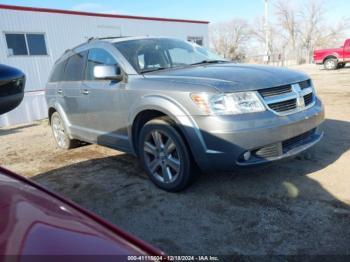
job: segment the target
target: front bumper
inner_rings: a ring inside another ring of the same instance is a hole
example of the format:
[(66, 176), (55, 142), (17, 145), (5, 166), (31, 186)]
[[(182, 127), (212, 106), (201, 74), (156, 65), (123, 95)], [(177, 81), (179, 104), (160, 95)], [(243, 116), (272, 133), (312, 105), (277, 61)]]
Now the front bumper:
[[(295, 155), (303, 151), (317, 143), (322, 138), (323, 134), (318, 127), (324, 121), (324, 109), (321, 101), (317, 99), (314, 106), (306, 110), (293, 114), (285, 116), (279, 116), (269, 111), (258, 113), (230, 116), (219, 116), (193, 117), (198, 127), (202, 137), (201, 141), (203, 150), (198, 150), (199, 146), (196, 146), (197, 150), (193, 154), (199, 167), (204, 170), (216, 170), (229, 171), (238, 166), (247, 166), (270, 162)], [(246, 152), (251, 152), (251, 157), (246, 161), (243, 156)], [(193, 144), (195, 140), (191, 140)]]
[(321, 140), (323, 136), (323, 131), (316, 128), (302, 134), (287, 140), (279, 142), (256, 149), (252, 151), (247, 151), (244, 153), (249, 152), (250, 156), (248, 160), (244, 159), (244, 154), (237, 160), (237, 165), (242, 166), (247, 166), (266, 163), (294, 156), (311, 147), (317, 143)]

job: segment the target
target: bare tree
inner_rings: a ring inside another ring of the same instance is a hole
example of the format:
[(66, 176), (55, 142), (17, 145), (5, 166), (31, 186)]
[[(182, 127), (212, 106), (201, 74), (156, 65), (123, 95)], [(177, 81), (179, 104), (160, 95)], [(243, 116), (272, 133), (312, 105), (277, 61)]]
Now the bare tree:
[(316, 32), (313, 43), (314, 48), (327, 48), (337, 46), (343, 43), (343, 42), (346, 37), (346, 32), (348, 29), (350, 25), (350, 19), (346, 18), (342, 18), (340, 22), (336, 23), (337, 24), (324, 25), (316, 31)]
[[(345, 34), (350, 26), (350, 19), (339, 18), (338, 22), (330, 21), (327, 15), (327, 11), (329, 8), (326, 4), (325, 0), (274, 0), (272, 2), (276, 19), (273, 19), (270, 28), (270, 34), (269, 53), (273, 55), (270, 61), (274, 62), (281, 62), (280, 64), (297, 62), (298, 63), (311, 62), (313, 51), (318, 48), (332, 47), (337, 46), (345, 39)], [(244, 58), (249, 48), (249, 61), (263, 62), (258, 60), (263, 57), (265, 48), (265, 30), (263, 18), (255, 18), (250, 26), (246, 20), (236, 19), (226, 22), (213, 24), (210, 28), (210, 34), (212, 47), (219, 53), (226, 57), (231, 59)]]
[(332, 24), (327, 20), (326, 11), (327, 9), (324, 0), (314, 0), (294, 1), (278, 0), (275, 4), (275, 12), (278, 21), (276, 27), (281, 29), (280, 37), (284, 37), (286, 34), (285, 40), (287, 41), (286, 48), (289, 49), (284, 51), (291, 53), (294, 59), (300, 63), (307, 62), (311, 62), (313, 50), (318, 47), (323, 47), (327, 44), (330, 46), (338, 43), (340, 39), (344, 37), (344, 33), (347, 29), (347, 25), (344, 20), (336, 24)]
[(317, 40), (322, 34), (321, 26), (324, 20), (325, 8), (324, 2), (319, 0), (310, 0), (305, 2), (299, 12), (300, 26), (298, 27), (298, 31), (300, 35), (301, 48), (306, 51), (306, 56), (305, 58), (306, 62), (311, 62), (313, 49)]
[[(268, 48), (269, 48), (269, 54), (275, 55), (279, 55), (284, 56), (284, 52), (286, 43), (288, 43), (287, 38), (286, 36), (282, 34), (278, 28), (275, 27), (277, 26), (272, 26), (269, 33), (270, 35), (270, 40)], [(260, 17), (254, 19), (253, 24), (255, 26), (251, 26), (251, 31), (252, 39), (256, 41), (256, 42), (260, 44), (260, 46), (259, 50), (264, 50), (266, 44), (265, 35), (264, 17)], [(260, 52), (261, 55), (261, 51)]]
[(230, 21), (213, 24), (210, 28), (210, 37), (212, 46), (216, 52), (222, 55), (226, 58), (233, 59), (239, 59), (244, 55), (245, 51), (244, 44), (250, 39), (251, 35), (251, 31), (249, 25), (246, 20), (239, 19), (235, 19)]
[(291, 1), (280, 0), (275, 3), (275, 12), (278, 22), (279, 27), (286, 32), (287, 36), (287, 40), (289, 44), (294, 57), (294, 58), (298, 60), (297, 43), (298, 45), (298, 29), (299, 25), (298, 24), (296, 6), (291, 3)]

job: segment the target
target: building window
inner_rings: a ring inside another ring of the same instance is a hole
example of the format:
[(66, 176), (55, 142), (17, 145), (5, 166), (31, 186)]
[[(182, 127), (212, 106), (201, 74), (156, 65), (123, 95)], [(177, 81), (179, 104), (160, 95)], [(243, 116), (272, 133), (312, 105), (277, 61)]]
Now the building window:
[(203, 46), (203, 37), (196, 37), (190, 36), (186, 39), (190, 42), (192, 42), (197, 44), (198, 45)]
[(10, 56), (23, 55), (47, 55), (47, 50), (46, 45), (45, 38), (44, 34), (34, 33), (5, 33), (5, 36), (8, 49), (8, 53)]

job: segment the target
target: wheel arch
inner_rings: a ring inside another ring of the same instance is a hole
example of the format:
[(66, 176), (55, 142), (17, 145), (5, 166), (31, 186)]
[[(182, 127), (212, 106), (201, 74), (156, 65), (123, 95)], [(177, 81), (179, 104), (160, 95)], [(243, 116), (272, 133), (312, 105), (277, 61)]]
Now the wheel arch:
[(323, 59), (323, 63), (326, 63), (324, 62), (328, 59), (334, 59), (339, 60), (337, 56), (333, 54), (332, 55), (328, 55)]
[(53, 107), (52, 106), (48, 108), (48, 117), (49, 125), (51, 125), (51, 118), (53, 114), (54, 113), (58, 111)]
[(136, 103), (139, 105), (137, 109), (133, 111), (129, 118), (129, 126), (128, 131), (133, 151), (137, 156), (138, 152), (138, 136), (141, 129), (145, 123), (154, 118), (165, 116), (172, 120), (176, 125), (181, 136), (182, 136), (192, 155), (197, 162), (197, 157), (200, 157), (200, 152), (205, 152), (206, 147), (202, 136), (198, 128), (186, 110), (176, 103), (176, 102), (163, 97), (155, 97), (153, 96), (143, 100), (141, 103)]
[(135, 117), (131, 126), (131, 136), (132, 148), (136, 155), (138, 155), (138, 150), (139, 134), (143, 126), (149, 121), (156, 118), (163, 117), (169, 117), (171, 120), (176, 121), (164, 112), (159, 110), (151, 109), (145, 109), (141, 111), (135, 116)]
[(69, 120), (63, 109), (59, 103), (57, 103), (50, 105), (48, 108), (48, 116), (50, 126), (51, 124), (51, 118), (52, 114), (56, 112), (59, 113), (59, 114), (64, 122), (65, 126), (67, 130), (68, 135), (70, 139), (74, 139), (73, 138), (70, 127), (71, 125)]

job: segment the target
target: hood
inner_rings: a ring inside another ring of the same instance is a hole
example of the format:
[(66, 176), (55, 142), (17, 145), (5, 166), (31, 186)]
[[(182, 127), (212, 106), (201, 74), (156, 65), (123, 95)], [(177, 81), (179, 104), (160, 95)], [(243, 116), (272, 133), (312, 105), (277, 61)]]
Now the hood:
[(314, 53), (324, 53), (337, 52), (341, 51), (342, 53), (343, 49), (344, 48), (327, 48), (329, 49), (324, 49), (314, 50)]
[(221, 92), (228, 92), (243, 91), (256, 90), (284, 85), (303, 81), (309, 79), (309, 77), (303, 73), (296, 71), (280, 67), (263, 66), (255, 65), (244, 65), (228, 63), (223, 64), (212, 64), (200, 66), (192, 66), (183, 68), (158, 71), (143, 75), (147, 78), (150, 78), (154, 80), (165, 81), (170, 81), (180, 83), (202, 85), (214, 87)]

